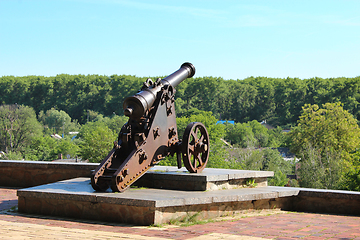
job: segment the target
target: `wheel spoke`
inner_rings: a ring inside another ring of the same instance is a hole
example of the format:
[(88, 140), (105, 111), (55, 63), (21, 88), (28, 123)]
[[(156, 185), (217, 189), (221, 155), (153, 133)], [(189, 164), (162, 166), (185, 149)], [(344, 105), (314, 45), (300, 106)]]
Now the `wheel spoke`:
[(199, 140), (199, 143), (203, 143), (204, 139), (204, 135), (202, 134)]
[(195, 143), (197, 142), (198, 138), (196, 132), (193, 132), (192, 130), (191, 135), (192, 136)]
[(189, 144), (188, 149), (189, 147), (189, 152), (193, 154), (194, 154), (195, 150), (195, 145), (193, 144)]
[(202, 159), (200, 153), (198, 153), (197, 155), (196, 153), (196, 158), (199, 163), (199, 166), (202, 166), (203, 164)]

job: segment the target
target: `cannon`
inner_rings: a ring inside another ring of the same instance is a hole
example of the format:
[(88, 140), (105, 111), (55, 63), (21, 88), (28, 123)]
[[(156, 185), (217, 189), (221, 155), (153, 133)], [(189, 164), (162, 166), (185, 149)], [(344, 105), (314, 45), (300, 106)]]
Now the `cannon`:
[(195, 67), (190, 63), (184, 62), (178, 70), (163, 79), (159, 78), (155, 81), (149, 78), (143, 84), (141, 90), (134, 95), (126, 98), (123, 103), (124, 114), (129, 118), (127, 123), (122, 127), (112, 149), (91, 175), (91, 184), (94, 190), (99, 191), (106, 191), (110, 187), (113, 192), (123, 192), (127, 189), (138, 179), (142, 176), (153, 166), (159, 163), (164, 157), (176, 155), (178, 169), (182, 167), (181, 156), (186, 169), (191, 173), (197, 173), (202, 171), (205, 167), (208, 161), (209, 153), (209, 135), (204, 125), (199, 122), (192, 122), (185, 129), (182, 140), (179, 139), (176, 122), (175, 105), (175, 87), (180, 83), (187, 78), (191, 78), (195, 73)]

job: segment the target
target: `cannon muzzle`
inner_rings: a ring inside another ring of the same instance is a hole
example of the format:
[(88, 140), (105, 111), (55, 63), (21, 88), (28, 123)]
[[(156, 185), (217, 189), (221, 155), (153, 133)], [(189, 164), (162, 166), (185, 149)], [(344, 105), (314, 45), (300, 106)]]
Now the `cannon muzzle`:
[(170, 75), (166, 77), (161, 81), (163, 84), (164, 85), (169, 84), (173, 86), (174, 88), (181, 83), (184, 79), (193, 77), (195, 74), (195, 67), (190, 63), (186, 62), (181, 65), (180, 69)]
[(124, 114), (130, 118), (137, 119), (142, 117), (146, 112), (152, 106), (156, 99), (157, 93), (161, 90), (164, 85), (170, 85), (174, 88), (187, 78), (193, 77), (195, 73), (195, 67), (190, 63), (186, 62), (181, 65), (180, 69), (179, 69), (170, 75), (146, 88), (132, 96), (125, 99), (123, 105), (124, 110)]

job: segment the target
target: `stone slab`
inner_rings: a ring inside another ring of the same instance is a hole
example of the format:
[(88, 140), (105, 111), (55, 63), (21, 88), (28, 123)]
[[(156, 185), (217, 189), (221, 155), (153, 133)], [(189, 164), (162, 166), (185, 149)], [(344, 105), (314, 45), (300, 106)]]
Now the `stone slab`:
[(154, 176), (153, 179), (166, 180), (173, 179), (178, 181), (191, 179), (191, 180), (200, 182), (205, 181), (224, 181), (238, 179), (256, 178), (263, 177), (273, 177), (274, 173), (271, 171), (264, 171), (244, 170), (226, 169), (206, 168), (200, 173), (195, 173), (189, 174), (186, 168), (177, 169), (177, 167), (165, 166), (153, 166), (147, 173)]
[(275, 176), (272, 171), (235, 170), (227, 169), (206, 168), (200, 173), (189, 173), (185, 167), (179, 169), (176, 167), (158, 166), (154, 166), (140, 179), (135, 184), (135, 185), (153, 188), (178, 190), (195, 191), (217, 190), (224, 189), (230, 189), (242, 187), (246, 187), (248, 179), (253, 179), (256, 186), (261, 187), (267, 186), (267, 178)]
[(161, 207), (216, 203), (238, 201), (249, 201), (263, 199), (268, 199), (282, 197), (297, 196), (300, 190), (291, 188), (265, 187), (253, 188), (233, 189), (214, 191), (183, 191), (159, 189), (136, 189), (131, 188), (123, 193), (101, 192), (97, 192), (92, 189), (89, 178), (77, 178), (75, 179), (67, 180), (20, 190), (17, 193), (19, 197), (24, 197), (62, 199), (77, 201), (81, 201), (102, 202), (116, 204), (122, 204), (134, 206), (153, 207)]

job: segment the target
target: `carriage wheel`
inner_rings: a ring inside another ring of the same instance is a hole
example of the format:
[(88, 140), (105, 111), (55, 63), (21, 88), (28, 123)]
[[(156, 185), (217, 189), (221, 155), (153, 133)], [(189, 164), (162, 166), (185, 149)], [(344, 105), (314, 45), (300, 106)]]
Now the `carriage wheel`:
[(184, 164), (188, 171), (192, 173), (198, 173), (202, 171), (205, 167), (207, 163), (209, 155), (209, 136), (207, 131), (205, 127), (202, 123), (198, 122), (191, 122), (185, 130), (182, 141), (183, 151), (182, 150), (183, 160)]

